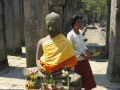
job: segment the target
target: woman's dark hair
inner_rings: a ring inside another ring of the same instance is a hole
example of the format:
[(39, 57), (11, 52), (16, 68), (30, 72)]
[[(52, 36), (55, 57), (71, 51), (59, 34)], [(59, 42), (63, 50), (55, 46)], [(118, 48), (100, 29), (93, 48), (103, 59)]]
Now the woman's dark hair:
[(83, 19), (83, 15), (79, 14), (75, 15), (73, 15), (72, 20), (72, 28), (76, 22), (77, 19), (81, 19), (82, 20)]

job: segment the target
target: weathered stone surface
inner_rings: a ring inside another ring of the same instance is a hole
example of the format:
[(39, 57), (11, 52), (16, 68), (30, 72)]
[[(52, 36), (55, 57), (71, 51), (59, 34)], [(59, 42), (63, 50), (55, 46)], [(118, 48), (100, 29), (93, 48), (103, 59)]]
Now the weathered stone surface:
[(111, 13), (111, 24), (110, 29), (111, 27), (110, 34), (110, 51), (109, 56), (110, 54), (109, 58), (109, 62), (108, 66), (107, 75), (110, 81), (113, 82), (120, 82), (120, 1), (118, 0), (112, 0)]
[(3, 0), (4, 2), (4, 6), (5, 18), (5, 22), (6, 36), (7, 50), (8, 54), (15, 54), (13, 55), (20, 54), (22, 52), (21, 49), (21, 22), (20, 13), (20, 9), (19, 0)]
[(21, 36), (22, 34), (21, 38), (22, 42), (21, 40), (23, 46), (25, 46), (25, 41), (24, 28), (24, 11), (23, 0), (21, 0), (19, 1), (20, 5), (20, 16), (21, 20), (20, 18), (21, 24), (21, 31), (22, 29), (21, 34), (22, 32)]
[(4, 26), (3, 22), (3, 18), (1, 14), (0, 15), (0, 29), (4, 29), (4, 27), (3, 24)]
[(63, 10), (63, 6), (55, 6), (53, 7), (53, 11), (54, 11), (59, 14), (60, 14), (60, 25), (59, 23), (61, 30), (62, 33), (63, 31), (63, 15), (64, 17)]
[(65, 5), (65, 0), (49, 0), (49, 4), (55, 5), (56, 6), (60, 6)]
[(46, 35), (48, 34), (46, 30), (45, 29), (45, 17), (49, 10), (48, 9), (48, 0), (26, 0), (22, 1), (24, 2), (24, 13), (25, 29), (24, 28), (25, 32), (25, 41), (26, 45), (27, 59), (27, 67), (37, 66), (36, 65), (36, 60), (35, 62), (36, 58), (35, 56), (36, 54), (36, 48), (38, 40), (42, 38)]
[(63, 32), (66, 36), (67, 34), (71, 29), (71, 17), (72, 17), (74, 13), (73, 9), (74, 11), (74, 0), (66, 0), (66, 4), (65, 4), (64, 8), (63, 12), (64, 10), (63, 15), (64, 13), (63, 18)]
[(107, 18), (106, 29), (106, 40), (105, 53), (106, 57), (109, 57), (109, 43), (110, 29), (110, 22), (111, 8), (111, 0), (107, 0), (107, 16), (106, 20)]
[(5, 39), (5, 35), (4, 24), (3, 19), (4, 21), (3, 17), (4, 13), (3, 15), (3, 5), (1, 1), (1, 0), (0, 1), (0, 70), (7, 66), (8, 66), (7, 56), (6, 52)]
[(0, 15), (3, 15), (3, 4), (2, 6), (3, 2), (0, 0)]
[[(73, 13), (74, 7), (74, 0), (53, 0), (49, 0), (49, 2), (50, 8), (51, 6), (50, 10), (54, 11), (61, 15), (61, 26), (62, 28), (61, 29), (62, 33), (66, 35), (68, 32), (69, 30), (70, 32), (71, 27), (70, 29), (71, 25), (71, 18), (74, 12)], [(51, 1), (51, 4), (50, 2)]]

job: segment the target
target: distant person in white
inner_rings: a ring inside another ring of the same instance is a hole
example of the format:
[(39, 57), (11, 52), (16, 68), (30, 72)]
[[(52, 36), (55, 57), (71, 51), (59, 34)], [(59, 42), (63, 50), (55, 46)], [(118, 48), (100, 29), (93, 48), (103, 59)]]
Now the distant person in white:
[(96, 85), (92, 72), (89, 62), (90, 61), (88, 61), (92, 54), (93, 53), (89, 51), (84, 42), (82, 34), (83, 20), (82, 22), (83, 16), (81, 15), (74, 15), (72, 18), (72, 27), (73, 29), (67, 34), (67, 38), (72, 42), (76, 55), (77, 59), (78, 59), (78, 63), (75, 67), (75, 72), (76, 72), (82, 76), (83, 88), (85, 88), (85, 90), (91, 90), (91, 89), (96, 87)]

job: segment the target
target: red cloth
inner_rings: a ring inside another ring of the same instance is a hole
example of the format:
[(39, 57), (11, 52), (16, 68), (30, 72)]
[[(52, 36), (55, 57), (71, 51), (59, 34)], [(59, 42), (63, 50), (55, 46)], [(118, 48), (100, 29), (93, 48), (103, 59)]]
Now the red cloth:
[(92, 75), (92, 71), (88, 60), (86, 59), (87, 60), (79, 61), (78, 61), (77, 65), (75, 67), (75, 72), (81, 75), (82, 77), (83, 88), (85, 88), (85, 90), (91, 90), (91, 89), (96, 87), (96, 85), (93, 74)]

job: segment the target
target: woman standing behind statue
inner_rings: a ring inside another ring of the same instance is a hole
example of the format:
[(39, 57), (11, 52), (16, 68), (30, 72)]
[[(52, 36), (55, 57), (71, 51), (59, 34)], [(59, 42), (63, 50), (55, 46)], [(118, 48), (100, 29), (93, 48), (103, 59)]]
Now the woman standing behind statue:
[(89, 51), (84, 42), (82, 35), (82, 25), (83, 27), (82, 18), (83, 18), (82, 15), (74, 15), (72, 18), (72, 27), (73, 29), (68, 33), (67, 37), (73, 44), (74, 48), (78, 61), (78, 63), (75, 67), (75, 72), (76, 72), (82, 76), (83, 88), (85, 88), (85, 90), (91, 90), (91, 89), (96, 87), (96, 85), (92, 72), (88, 59), (91, 57), (92, 53), (92, 52)]

